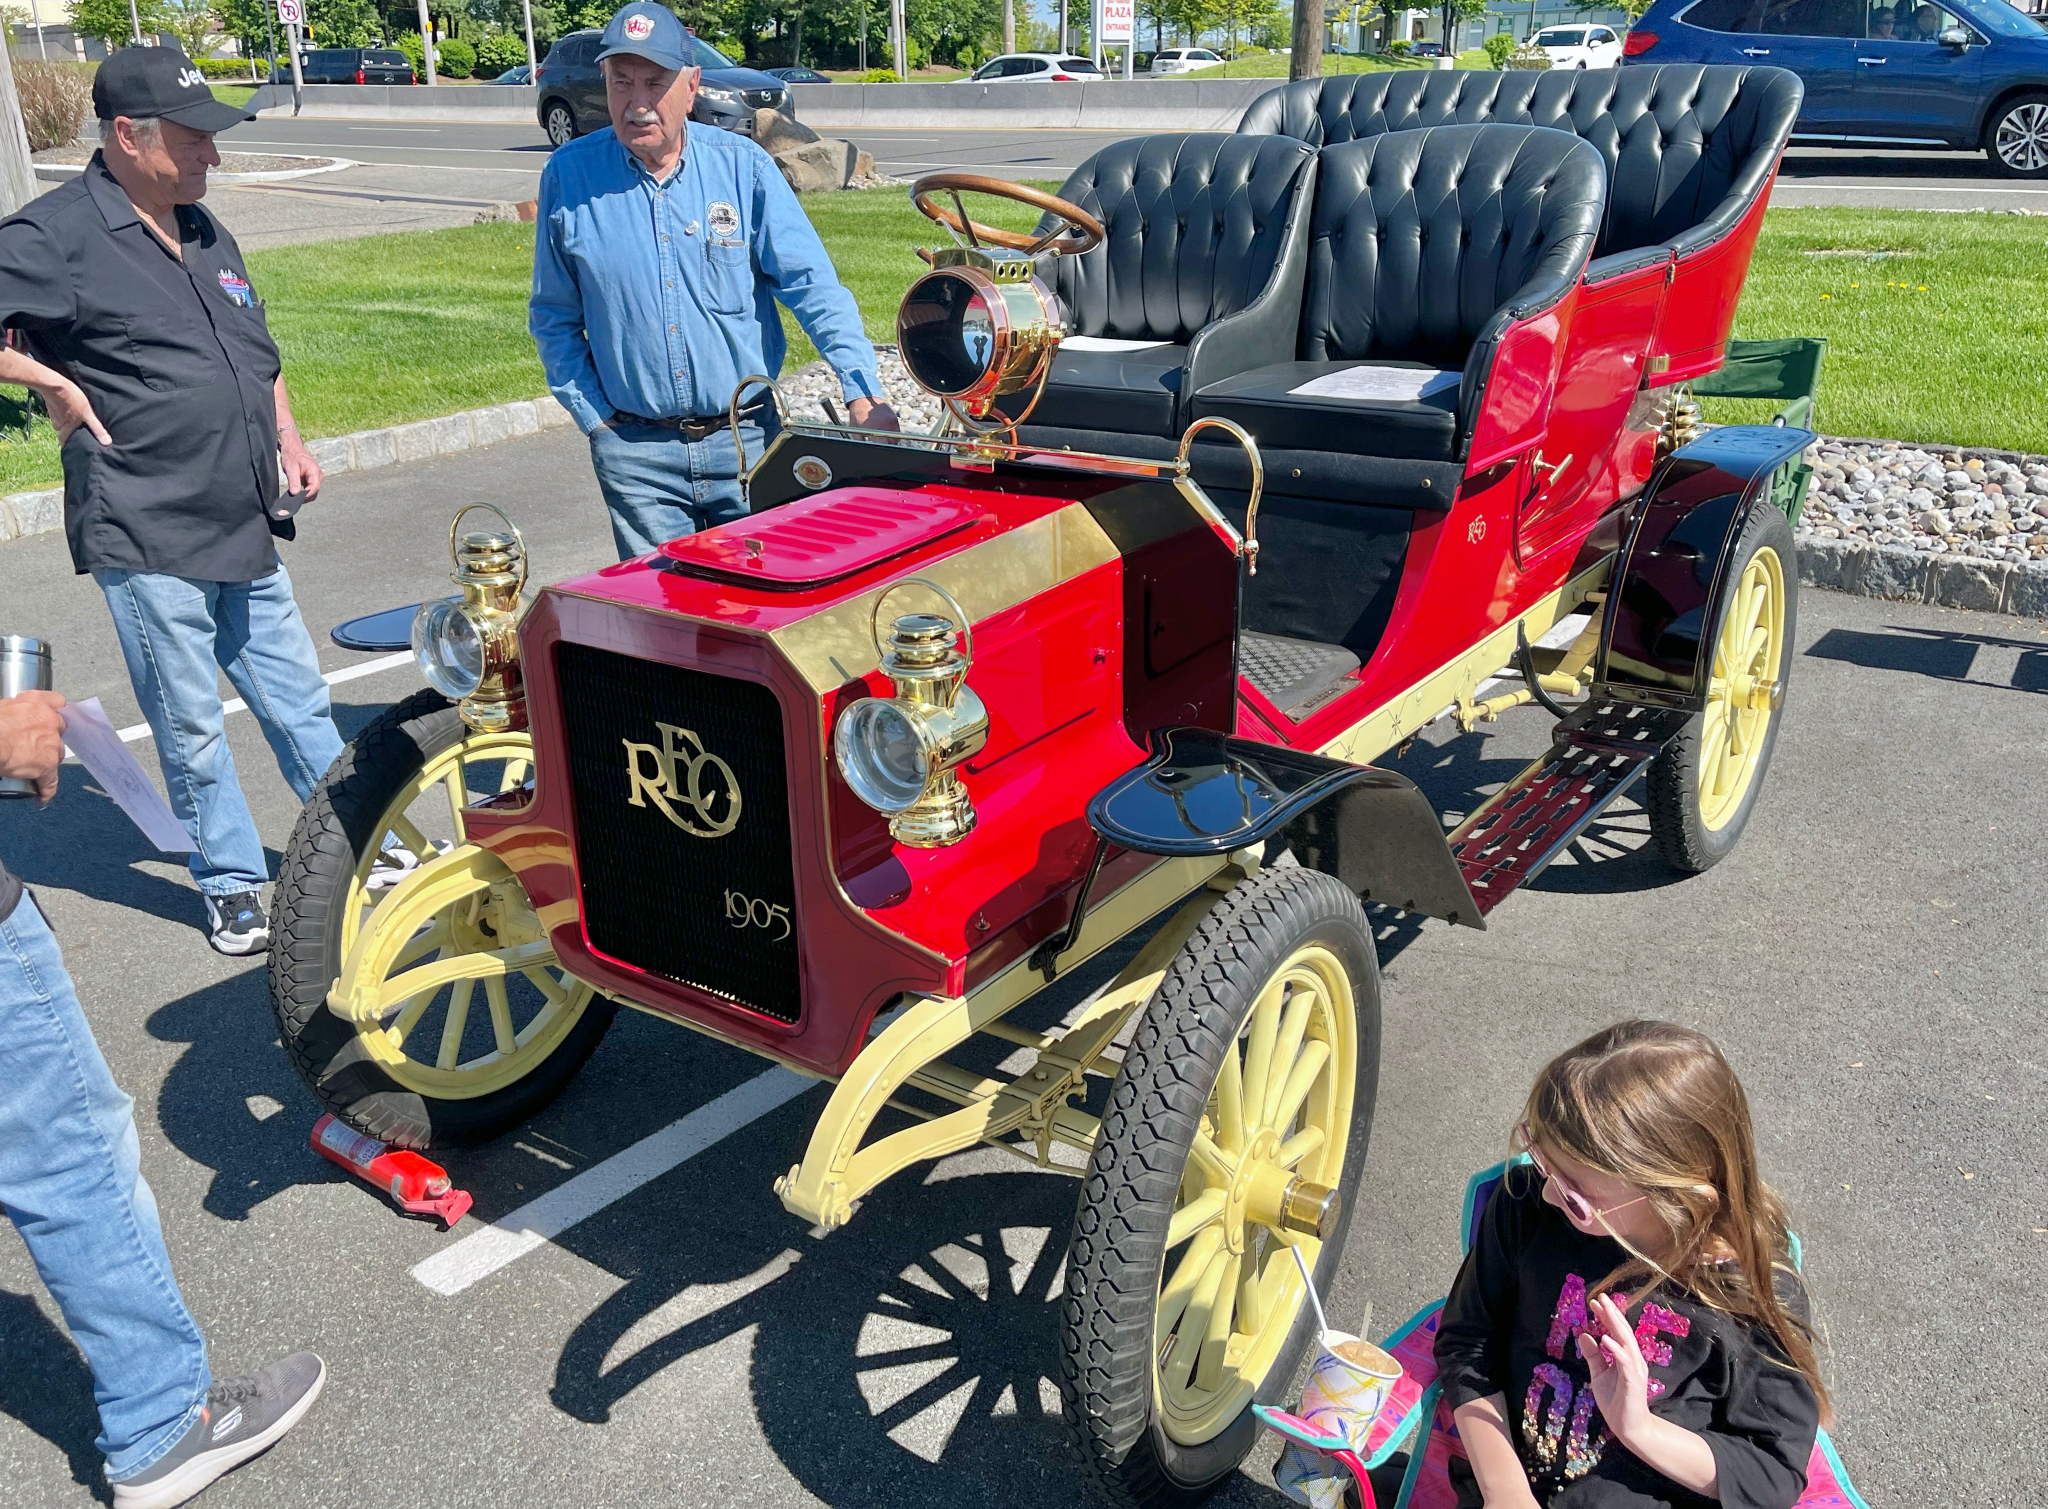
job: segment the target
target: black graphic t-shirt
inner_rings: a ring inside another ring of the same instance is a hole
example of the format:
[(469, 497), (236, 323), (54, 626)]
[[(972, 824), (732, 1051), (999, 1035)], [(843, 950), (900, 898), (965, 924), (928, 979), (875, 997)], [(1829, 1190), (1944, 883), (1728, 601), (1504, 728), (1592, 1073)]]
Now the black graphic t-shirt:
[[(1510, 1426), (1539, 1502), (1556, 1509), (1703, 1509), (1714, 1502), (1671, 1482), (1636, 1458), (1606, 1431), (1575, 1338), (1588, 1324), (1587, 1293), (1628, 1258), (1618, 1242), (1582, 1234), (1541, 1197), (1540, 1179), (1520, 1170), (1493, 1195), (1443, 1312), (1434, 1352), (1449, 1407), (1504, 1394)], [(1765, 1334), (1682, 1294), (1659, 1291), (1642, 1296), (1626, 1312), (1649, 1367), (1652, 1412), (1705, 1438), (1718, 1466), (1719, 1503), (1726, 1509), (1790, 1509), (1801, 1494), (1818, 1426), (1818, 1403), (1809, 1384)], [(1462, 1504), (1481, 1502), (1466, 1463), (1453, 1460)], [(1804, 1293), (1787, 1273), (1779, 1286), (1784, 1300), (1803, 1312)]]

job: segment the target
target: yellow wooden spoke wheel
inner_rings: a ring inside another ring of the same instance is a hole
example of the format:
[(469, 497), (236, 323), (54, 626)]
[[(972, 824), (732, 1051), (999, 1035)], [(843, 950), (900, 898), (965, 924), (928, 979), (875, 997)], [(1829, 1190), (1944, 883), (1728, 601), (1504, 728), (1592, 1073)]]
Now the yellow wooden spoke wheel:
[(588, 1056), (612, 1018), (613, 1006), (560, 967), (521, 883), (493, 854), (467, 841), (465, 810), (479, 800), (521, 788), (531, 776), (531, 741), (524, 733), (475, 733), (437, 694), (425, 693), (397, 706), (358, 736), (308, 804), (281, 871), (272, 985), (279, 1021), (296, 1064), (328, 1107), (373, 1135), (414, 1147), (493, 1136), (552, 1097)]
[(1321, 1249), (1321, 1235), (1297, 1230), (1340, 1182), (1347, 1149), (1356, 1054), (1355, 997), (1345, 967), (1329, 949), (1313, 943), (1298, 950), (1259, 994), (1244, 1034), (1226, 1049), (1215, 1090), (1196, 1134), (1168, 1235), (1168, 1254), (1154, 1324), (1161, 1415), (1168, 1434), (1183, 1442), (1206, 1442), (1246, 1407), (1283, 1346), (1305, 1299), (1300, 1271), (1287, 1248), (1299, 1242), (1312, 1266)]
[(1758, 798), (1780, 727), (1796, 630), (1797, 572), (1792, 530), (1783, 513), (1767, 505), (1752, 511), (1732, 555), (1711, 640), (1713, 646), (1703, 711), (1661, 752), (1649, 769), (1643, 795), (1656, 844), (1669, 864), (1688, 873), (1704, 870), (1732, 851)]
[(1784, 561), (1775, 550), (1764, 546), (1751, 557), (1738, 580), (1715, 647), (1698, 771), (1701, 821), (1710, 831), (1723, 828), (1744, 800), (1758, 771), (1768, 725), (1775, 714), (1783, 663), (1787, 602)]
[(1283, 867), (1241, 882), (1202, 920), (1142, 1013), (1105, 1107), (1071, 1242), (1063, 1319), (1062, 1379), (1069, 1429), (1087, 1469), (1111, 1500), (1148, 1509), (1196, 1502), (1238, 1466), (1258, 1436), (1250, 1405), (1271, 1401), (1298, 1365), (1313, 1330), (1294, 1246), (1325, 1288), (1334, 1274), (1364, 1159), (1377, 1080), (1380, 999), (1373, 941), (1358, 899), (1328, 874)]

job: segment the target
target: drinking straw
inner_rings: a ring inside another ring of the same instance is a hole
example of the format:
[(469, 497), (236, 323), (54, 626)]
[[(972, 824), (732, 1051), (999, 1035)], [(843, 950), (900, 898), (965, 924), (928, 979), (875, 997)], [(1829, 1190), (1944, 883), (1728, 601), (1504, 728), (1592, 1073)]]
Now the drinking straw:
[(1303, 1276), (1308, 1297), (1317, 1319), (1320, 1337), (1327, 1338), (1329, 1331), (1327, 1320), (1307, 1264), (1298, 1245), (1291, 1245), (1290, 1250)]

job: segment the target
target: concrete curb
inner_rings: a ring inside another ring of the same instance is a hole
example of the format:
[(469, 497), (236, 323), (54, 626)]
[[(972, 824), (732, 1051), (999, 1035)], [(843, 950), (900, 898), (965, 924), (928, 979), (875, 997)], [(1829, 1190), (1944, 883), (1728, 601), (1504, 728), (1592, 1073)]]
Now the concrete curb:
[[(308, 448), (329, 476), (417, 461), (479, 448), (546, 429), (573, 425), (572, 418), (551, 395), (411, 423), (308, 441)], [(64, 490), (60, 488), (0, 496), (0, 542), (61, 531), (64, 525)]]
[[(208, 175), (208, 184), (225, 185), (293, 180), (346, 170), (361, 165), (349, 159), (285, 153), (264, 153), (260, 155), (314, 162), (316, 166), (282, 170), (247, 172), (213, 172)], [(36, 177), (45, 181), (59, 181), (82, 174), (85, 164), (35, 164)]]
[(1796, 541), (1801, 584), (1868, 597), (2048, 619), (2048, 564), (1996, 562), (1966, 556), (1933, 554), (1900, 546), (1803, 536)]

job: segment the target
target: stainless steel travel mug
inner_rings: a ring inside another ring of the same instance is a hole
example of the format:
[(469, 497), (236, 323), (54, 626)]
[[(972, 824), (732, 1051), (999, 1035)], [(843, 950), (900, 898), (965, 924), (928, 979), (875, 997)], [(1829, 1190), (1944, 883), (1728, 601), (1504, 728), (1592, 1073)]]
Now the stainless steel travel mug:
[[(0, 635), (0, 701), (30, 690), (51, 690), (53, 686), (53, 667), (50, 647), (46, 641), (26, 636)], [(38, 795), (37, 782), (19, 778), (0, 778), (0, 798), (32, 798)]]

